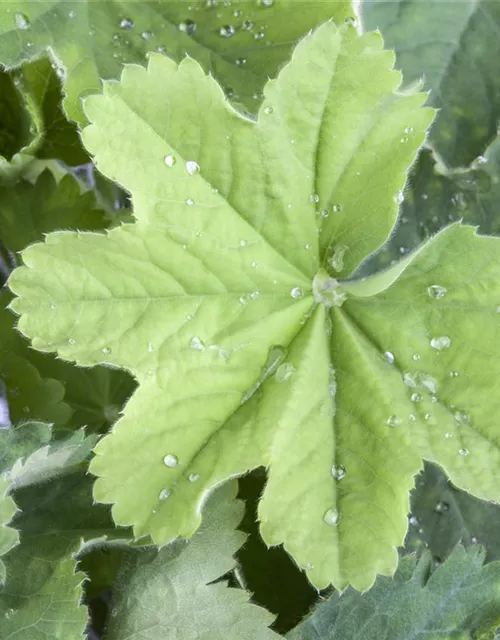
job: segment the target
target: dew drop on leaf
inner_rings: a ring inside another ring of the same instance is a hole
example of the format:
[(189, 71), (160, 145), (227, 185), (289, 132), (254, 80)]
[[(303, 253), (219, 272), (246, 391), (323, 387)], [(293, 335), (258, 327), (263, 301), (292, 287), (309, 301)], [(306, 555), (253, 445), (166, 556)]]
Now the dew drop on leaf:
[(303, 292), (302, 288), (298, 287), (295, 287), (291, 289), (290, 294), (294, 299), (301, 299), (303, 296)]
[(189, 344), (190, 348), (194, 350), (200, 351), (204, 351), (205, 349), (205, 345), (203, 341), (197, 336), (196, 336), (191, 339), (191, 340)]
[(405, 198), (403, 191), (399, 191), (397, 195), (395, 196), (394, 196), (393, 200), (395, 203), (396, 204), (400, 205), (404, 202)]
[(197, 473), (191, 473), (190, 475), (189, 473), (188, 480), (191, 484), (192, 483), (196, 482), (199, 478), (201, 476)]
[(435, 337), (431, 339), (430, 344), (431, 347), (439, 351), (448, 349), (451, 345), (451, 340), (448, 336), (444, 335), (444, 336)]
[(414, 130), (415, 129), (411, 126), (409, 126), (405, 128), (404, 131), (406, 134), (413, 134)]
[(412, 526), (419, 526), (420, 523), (419, 522), (418, 518), (414, 516), (410, 516), (409, 520), (409, 524)]
[(154, 348), (152, 343), (149, 343), (148, 346), (148, 352), (151, 353), (153, 352)]
[(148, 40), (155, 35), (152, 32), (148, 31), (144, 31), (143, 33), (142, 31), (141, 37), (146, 40)]
[(265, 35), (263, 31), (259, 31), (254, 34), (254, 38), (255, 40), (259, 40), (263, 39)]
[(164, 456), (163, 461), (165, 465), (166, 466), (170, 468), (175, 468), (178, 464), (178, 459), (176, 455), (172, 454), (168, 454)]
[[(166, 489), (162, 489), (159, 495), (159, 500), (161, 501), (165, 501), (171, 494), (170, 490)], [(173, 466), (171, 465), (166, 465), (169, 466)]]
[(451, 439), (452, 437), (452, 433), (448, 432), (446, 432), (444, 436), (446, 440), (447, 439)]
[(309, 197), (309, 201), (312, 203), (318, 203), (320, 199), (319, 195), (317, 194), (311, 194)]
[(342, 211), (343, 210), (343, 206), (340, 204), (334, 204), (332, 208), (333, 212), (335, 212), (337, 213)]
[(287, 362), (280, 365), (276, 371), (275, 378), (276, 382), (281, 383), (287, 382), (291, 378), (295, 371), (295, 368), (292, 363)]
[(448, 511), (449, 507), (448, 503), (441, 501), (439, 501), (436, 505), (434, 509), (435, 513), (444, 513)]
[(418, 354), (413, 354), (412, 358), (415, 362), (416, 361), (420, 360), (420, 355)]
[(242, 26), (243, 30), (250, 31), (253, 29), (254, 25), (252, 21), (248, 20), (244, 20), (242, 24)]
[(264, 7), (268, 8), (273, 6), (275, 0), (260, 0), (260, 4)]
[(246, 304), (248, 303), (248, 299), (244, 296), (241, 296), (239, 299), (240, 304)]
[(224, 25), (220, 27), (219, 31), (219, 35), (225, 38), (229, 38), (233, 36), (235, 32), (234, 26), (230, 25)]
[(170, 154), (165, 156), (164, 161), (165, 165), (170, 168), (174, 166), (176, 163), (176, 158), (172, 155)]
[(422, 396), (418, 393), (413, 393), (411, 396), (411, 401), (415, 403), (421, 402), (422, 400)]
[(252, 268), (256, 268), (257, 267), (257, 263), (255, 260), (251, 262), (251, 266)]
[(70, 19), (74, 19), (76, 16), (77, 15), (75, 11), (71, 10), (70, 12), (69, 10), (68, 16)]
[(179, 24), (179, 30), (184, 33), (185, 33), (190, 36), (193, 36), (196, 32), (197, 26), (195, 22), (191, 20), (188, 19), (183, 21)]
[(111, 354), (111, 350), (112, 351), (110, 347), (104, 347), (102, 350), (102, 352), (106, 355), (107, 355)]
[(339, 516), (338, 512), (334, 509), (328, 509), (325, 513), (323, 517), (324, 522), (328, 525), (331, 526), (335, 526), (338, 524), (339, 520)]
[(434, 299), (440, 299), (444, 297), (447, 293), (447, 289), (439, 285), (432, 285), (428, 287), (427, 292), (430, 297)]
[(197, 162), (192, 160), (189, 160), (185, 162), (185, 167), (187, 172), (190, 176), (194, 176), (199, 173), (200, 169), (200, 167)]
[(332, 257), (328, 261), (328, 262), (332, 269), (336, 272), (340, 272), (344, 267), (344, 256), (348, 249), (346, 245), (341, 244), (334, 247)]
[(120, 27), (123, 29), (128, 30), (132, 29), (134, 27), (134, 23), (131, 19), (127, 18), (123, 18), (120, 23)]
[(193, 206), (194, 204), (194, 200), (192, 198), (188, 198), (186, 201), (186, 204), (189, 206)]
[(387, 363), (390, 364), (394, 364), (395, 360), (395, 357), (393, 353), (389, 351), (386, 351), (384, 354), (384, 358)]
[(404, 144), (408, 143), (409, 141), (409, 137), (407, 136), (403, 136), (400, 140), (401, 143)]
[(24, 30), (30, 29), (31, 23), (27, 15), (23, 13), (15, 13), (14, 17), (17, 28)]
[(392, 427), (396, 427), (400, 425), (401, 425), (401, 421), (399, 417), (396, 415), (391, 415), (387, 420), (386, 422), (388, 426)]
[(344, 466), (342, 465), (332, 465), (331, 470), (331, 474), (334, 479), (338, 481), (342, 480), (345, 476), (346, 474), (346, 470)]
[(246, 59), (244, 58), (237, 58), (235, 61), (236, 65), (238, 66), (242, 66), (246, 64)]
[(456, 410), (454, 414), (454, 418), (457, 424), (469, 424), (470, 422), (470, 417), (467, 411), (463, 410)]
[(76, 344), (76, 340), (74, 338), (70, 338), (69, 337), (68, 342), (70, 345), (74, 345)]
[(458, 452), (460, 456), (464, 457), (469, 455), (469, 451), (467, 449), (463, 448), (461, 448)]
[(404, 384), (408, 387), (413, 388), (417, 387), (418, 381), (418, 375), (415, 373), (409, 372), (405, 372), (403, 375), (403, 380)]
[(271, 115), (273, 112), (273, 107), (271, 106), (266, 106), (264, 109), (264, 113), (267, 115)]
[(260, 298), (260, 294), (259, 291), (255, 291), (250, 294), (250, 298), (253, 300), (256, 300)]
[(323, 218), (327, 218), (329, 214), (328, 210), (326, 209), (322, 209), (320, 212), (320, 213)]

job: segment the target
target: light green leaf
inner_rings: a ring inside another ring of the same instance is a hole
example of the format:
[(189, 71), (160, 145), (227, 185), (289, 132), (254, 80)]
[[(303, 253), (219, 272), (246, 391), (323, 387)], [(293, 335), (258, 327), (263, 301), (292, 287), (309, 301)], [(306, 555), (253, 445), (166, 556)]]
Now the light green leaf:
[(410, 83), (425, 77), (425, 87), (431, 90), (430, 103), (441, 110), (431, 131), (431, 142), (450, 166), (465, 166), (478, 156), (496, 133), (500, 114), (500, 79), (496, 63), (500, 55), (500, 41), (498, 37), (500, 26), (500, 3), (487, 0), (471, 0), (454, 2), (410, 0), (364, 0), (362, 4), (363, 23), (367, 30), (379, 28), (387, 45), (394, 48), (397, 54), (397, 66), (403, 70), (405, 82)]
[(459, 545), (445, 563), (430, 574), (430, 554), (426, 553), (417, 563), (415, 556), (407, 556), (401, 559), (397, 572), (393, 579), (379, 577), (372, 588), (362, 595), (350, 588), (340, 596), (335, 594), (318, 606), (312, 615), (286, 636), (291, 640), (408, 640), (463, 640), (475, 638), (491, 638), (500, 620), (500, 603), (498, 596), (500, 585), (500, 563), (496, 562), (483, 566), (484, 552), (477, 546), (466, 551)]
[[(417, 320), (405, 321), (398, 310), (409, 308), (406, 290), (396, 283), (374, 297), (352, 297), (340, 308), (344, 294), (330, 275), (348, 275), (366, 254), (384, 243), (398, 211), (397, 195), (433, 115), (420, 107), (426, 95), (394, 93), (400, 79), (377, 33), (358, 37), (352, 27), (326, 24), (302, 41), (276, 81), (268, 83), (258, 124), (233, 112), (213, 79), (205, 77), (196, 62), (188, 58), (178, 67), (163, 56), (152, 56), (148, 68), (126, 67), (121, 83), (106, 83), (104, 95), (88, 99), (85, 110), (93, 124), (84, 131), (84, 141), (104, 174), (117, 179), (132, 194), (137, 221), (105, 234), (55, 233), (23, 252), (25, 264), (10, 277), (21, 331), (32, 338), (34, 347), (88, 365), (105, 362), (132, 371), (140, 385), (110, 435), (100, 440), (90, 470), (97, 475), (95, 499), (114, 503), (113, 516), (118, 524), (133, 524), (137, 537), (149, 533), (158, 544), (191, 535), (199, 525), (206, 493), (225, 479), (261, 465), (269, 467), (269, 481), (259, 508), (262, 535), (267, 545), (283, 544), (316, 585), (369, 587), (377, 572), (391, 572), (397, 564), (396, 546), (404, 540), (409, 489), (425, 455), (429, 426), (419, 413), (416, 430), (403, 423), (413, 407), (398, 369), (384, 361), (385, 350), (411, 364), (416, 341), (424, 363), (440, 378), (450, 370), (445, 353), (440, 359), (428, 343), (439, 329), (435, 321), (436, 300), (426, 294), (428, 274), (444, 259), (435, 257), (463, 232), (475, 260), (490, 259), (490, 271), (496, 270), (495, 249), (462, 229), (440, 237), (408, 263), (399, 280), (412, 276), (422, 302)], [(450, 248), (449, 272), (443, 267), (443, 277), (453, 288), (463, 254)], [(467, 461), (455, 447), (443, 456), (456, 475)], [(399, 414), (402, 427), (393, 430), (387, 423), (392, 414)], [(492, 325), (472, 339), (491, 340)], [(389, 307), (383, 300), (394, 290), (396, 298)], [(490, 417), (491, 399), (480, 401)], [(487, 321), (495, 304), (487, 297)], [(339, 483), (342, 464), (348, 473)]]
[(416, 485), (411, 497), (411, 514), (405, 546), (411, 550), (420, 550), (425, 546), (431, 551), (436, 561), (442, 561), (450, 554), (457, 543), (461, 541), (466, 547), (478, 542), (485, 547), (488, 561), (500, 559), (500, 542), (498, 534), (500, 527), (500, 506), (496, 503), (482, 501), (453, 486), (441, 469), (435, 465), (427, 463), (422, 473), (417, 478)]
[[(15, 500), (20, 509), (11, 524), (20, 532), (20, 544), (4, 556), (8, 578), (4, 587), (0, 591), (0, 637), (7, 639), (20, 637), (24, 640), (81, 640), (87, 619), (85, 608), (80, 605), (84, 574), (75, 572), (76, 566), (75, 553), (81, 549), (82, 542), (100, 539), (103, 543), (110, 538), (129, 537), (128, 530), (115, 530), (107, 507), (93, 504), (91, 492), (92, 480), (79, 465), (74, 465), (70, 474), (58, 478), (49, 473), (41, 484), (19, 487), (14, 494)], [(40, 453), (34, 453), (26, 462), (25, 471), (30, 473), (33, 481), (34, 462), (40, 459)], [(75, 456), (81, 458), (88, 452), (88, 442), (82, 440), (80, 453), (73, 452)], [(65, 446), (60, 444), (51, 446), (60, 456)], [(18, 462), (17, 473), (23, 467)], [(70, 442), (75, 442), (75, 435)]]
[(62, 383), (50, 377), (42, 378), (37, 368), (29, 361), (29, 344), (14, 328), (15, 316), (6, 308), (12, 298), (11, 294), (4, 289), (0, 294), (0, 332), (1, 336), (0, 349), (0, 378), (5, 385), (11, 423), (32, 419), (41, 420), (60, 425), (65, 424), (71, 414), (71, 408), (63, 401), (64, 395), (64, 387)]
[(64, 83), (67, 96), (64, 107), (70, 118), (84, 122), (80, 98), (101, 88), (101, 80), (118, 77), (123, 63), (142, 63), (147, 52), (162, 51), (179, 61), (187, 54), (196, 59), (222, 83), (226, 92), (252, 112), (259, 106), (263, 84), (286, 61), (295, 42), (318, 24), (332, 17), (340, 24), (353, 13), (350, 2), (329, 0), (321, 2), (314, 0), (306, 4), (289, 0), (250, 3), (246, 0), (233, 0), (230, 4), (195, 0), (187, 5), (179, 1), (109, 2), (51, 0), (45, 1), (18, 0), (2, 2), (0, 6), (0, 63), (9, 66), (17, 65), (26, 58), (32, 59), (50, 47), (65, 79)]
[(126, 557), (113, 594), (114, 604), (108, 627), (108, 640), (122, 640), (132, 637), (136, 640), (153, 640), (174, 635), (179, 640), (196, 640), (200, 638), (219, 640), (230, 637), (239, 640), (269, 640), (280, 637), (268, 628), (274, 617), (263, 609), (248, 602), (248, 593), (239, 589), (228, 588), (225, 582), (209, 584), (232, 569), (235, 565), (234, 554), (245, 540), (245, 535), (235, 529), (242, 517), (243, 504), (235, 501), (236, 485), (232, 483), (219, 490), (210, 499), (204, 511), (204, 520), (196, 536), (187, 542), (180, 540), (159, 550), (131, 551)]
[[(51, 439), (50, 427), (41, 423), (26, 423), (15, 428), (0, 428), (0, 556), (4, 555), (11, 549), (17, 545), (19, 540), (19, 532), (9, 525), (17, 510), (15, 502), (9, 495), (12, 483), (10, 469), (18, 456), (22, 457), (29, 454), (41, 444)], [(4, 562), (0, 558), (0, 584), (5, 583), (7, 571)]]

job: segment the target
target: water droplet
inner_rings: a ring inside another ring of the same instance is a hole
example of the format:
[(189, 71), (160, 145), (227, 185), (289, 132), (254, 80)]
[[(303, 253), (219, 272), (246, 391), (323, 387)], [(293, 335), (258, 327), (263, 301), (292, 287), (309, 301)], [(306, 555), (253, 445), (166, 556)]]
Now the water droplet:
[(452, 433), (448, 432), (447, 431), (444, 435), (445, 439), (451, 439), (452, 437)]
[(260, 4), (264, 7), (268, 8), (273, 6), (274, 4), (274, 0), (260, 0)]
[(193, 206), (195, 204), (193, 199), (192, 198), (188, 198), (186, 201), (186, 204), (189, 206)]
[(205, 345), (203, 341), (197, 336), (196, 336), (191, 339), (191, 340), (189, 344), (190, 348), (199, 351), (204, 351), (205, 349)]
[(149, 343), (148, 346), (148, 352), (151, 353), (153, 352), (154, 348), (152, 343)]
[(235, 62), (237, 66), (241, 66), (245, 65), (247, 61), (246, 60), (245, 58), (237, 58), (235, 61)]
[(388, 426), (392, 427), (396, 427), (401, 425), (401, 421), (399, 417), (396, 415), (391, 415), (387, 420), (386, 422)]
[(320, 200), (320, 196), (317, 194), (311, 194), (309, 197), (309, 201), (312, 203), (318, 203)]
[(325, 513), (323, 517), (324, 522), (328, 525), (331, 526), (335, 526), (338, 524), (339, 520), (339, 516), (338, 512), (334, 509), (328, 509)]
[(420, 384), (433, 394), (437, 393), (438, 385), (437, 381), (434, 377), (430, 375), (425, 373), (420, 373), (419, 378)]
[(14, 615), (16, 614), (16, 610), (10, 608), (8, 609), (7, 609), (4, 615), (5, 615), (5, 618), (9, 619)]
[(339, 204), (334, 204), (332, 208), (333, 212), (335, 212), (337, 213), (342, 211), (343, 209), (343, 205)]
[(430, 344), (431, 347), (439, 351), (448, 349), (451, 345), (451, 339), (447, 336), (440, 336), (431, 339)]
[(259, 40), (263, 39), (265, 35), (263, 31), (259, 31), (254, 34), (254, 38), (255, 40)]
[(413, 354), (412, 358), (415, 362), (416, 361), (420, 360), (420, 355), (418, 354)]
[(394, 364), (395, 360), (395, 357), (393, 353), (389, 351), (386, 351), (384, 354), (384, 358), (387, 363), (390, 364)]
[(424, 416), (424, 420), (427, 422), (431, 421), (432, 419), (432, 414), (428, 413), (427, 412)]
[(422, 400), (422, 396), (418, 393), (413, 393), (411, 396), (411, 401), (415, 403), (421, 402)]
[(201, 476), (197, 473), (191, 473), (190, 475), (189, 473), (188, 480), (191, 484), (192, 483), (196, 482), (199, 478)]
[[(167, 489), (162, 489), (159, 495), (159, 499), (160, 501), (164, 501), (171, 495), (171, 491)], [(171, 465), (166, 465), (169, 466), (173, 466)]]
[(195, 176), (200, 171), (200, 167), (197, 162), (192, 160), (189, 160), (185, 162), (185, 166), (187, 173), (191, 176)]
[(409, 139), (409, 137), (407, 136), (403, 136), (400, 140), (401, 143), (404, 144), (408, 143)]
[(415, 129), (411, 126), (409, 126), (404, 129), (405, 134), (406, 133), (409, 134), (413, 134), (414, 130)]
[(52, 309), (50, 310), (54, 310), (56, 309), (56, 305), (55, 303), (51, 303), (50, 308)]
[(102, 350), (102, 352), (106, 355), (112, 354), (111, 353), (112, 351), (110, 347), (104, 347)]
[(456, 371), (450, 371), (449, 373), (449, 377), (458, 377), (459, 373)]
[(74, 345), (76, 344), (76, 340), (74, 338), (70, 338), (69, 337), (68, 342), (70, 345)]
[(255, 300), (259, 299), (260, 295), (260, 293), (259, 291), (255, 291), (251, 293), (250, 296), (251, 299)]
[(304, 246), (304, 249), (309, 250), (312, 248), (312, 245), (308, 243), (307, 242)]
[(185, 33), (190, 36), (193, 36), (196, 32), (197, 26), (195, 22), (191, 20), (188, 20), (190, 19), (182, 21), (179, 25), (179, 30), (184, 33)]
[(230, 25), (224, 25), (220, 27), (219, 31), (219, 35), (225, 38), (229, 38), (233, 36), (235, 32), (234, 26)]
[(257, 269), (257, 263), (255, 260), (251, 262), (251, 267), (255, 269), (256, 267)]
[(344, 466), (342, 465), (332, 465), (331, 470), (331, 474), (334, 479), (338, 481), (342, 480), (345, 476), (346, 474), (346, 470)]
[(436, 505), (434, 509), (435, 513), (444, 513), (448, 511), (449, 509), (449, 504), (445, 502), (441, 501), (439, 501)]
[(409, 414), (408, 418), (410, 422), (415, 422), (416, 420), (416, 416), (413, 414)]
[(419, 522), (418, 518), (414, 516), (410, 516), (409, 520), (409, 524), (412, 526), (419, 526), (420, 523)]
[(329, 214), (329, 211), (327, 209), (323, 209), (320, 211), (320, 215), (324, 218), (327, 218)]
[(253, 29), (254, 25), (252, 21), (248, 20), (244, 20), (242, 24), (242, 26), (243, 30), (250, 31)]
[(131, 19), (127, 18), (123, 18), (120, 23), (120, 27), (123, 29), (128, 30), (132, 29), (134, 27), (134, 23)]
[(328, 261), (329, 264), (334, 271), (339, 272), (344, 268), (344, 256), (348, 248), (346, 245), (340, 245), (334, 246), (333, 255)]
[(439, 285), (432, 285), (428, 287), (427, 291), (428, 295), (434, 299), (440, 299), (444, 297), (447, 293), (447, 289)]
[(470, 422), (470, 416), (467, 411), (463, 410), (456, 410), (454, 414), (454, 418), (457, 424), (469, 424)]
[(487, 158), (481, 155), (476, 158), (476, 163), (479, 164), (485, 164), (488, 162)]
[(273, 112), (274, 111), (272, 106), (266, 106), (264, 109), (264, 113), (267, 115), (271, 115)]
[(464, 457), (469, 455), (469, 451), (467, 449), (463, 448), (461, 448), (458, 452), (460, 456)]
[(287, 382), (291, 378), (295, 371), (295, 368), (292, 363), (287, 362), (280, 365), (276, 371), (275, 378), (276, 382), (281, 383)]
[(403, 381), (406, 386), (413, 388), (417, 387), (418, 383), (418, 374), (410, 372), (405, 372), (403, 376)]
[(404, 202), (405, 198), (403, 191), (400, 190), (396, 196), (394, 196), (393, 200), (395, 203), (396, 204), (400, 205)]
[(239, 299), (240, 304), (247, 304), (248, 300), (245, 296), (241, 296)]
[(172, 167), (176, 164), (176, 159), (172, 154), (171, 156), (170, 154), (165, 156), (164, 161), (167, 167), (171, 168)]
[(293, 287), (295, 288), (291, 289), (290, 294), (294, 299), (300, 299), (304, 296), (302, 288), (298, 287)]
[(170, 468), (175, 468), (178, 464), (178, 459), (176, 455), (172, 454), (168, 454), (164, 456), (163, 461), (165, 465), (166, 466)]
[(148, 40), (155, 35), (152, 32), (148, 31), (144, 31), (143, 33), (142, 31), (141, 37), (146, 40)]
[(31, 23), (27, 15), (23, 13), (15, 13), (14, 17), (16, 26), (20, 29), (25, 30), (29, 29), (31, 25)]
[(77, 15), (75, 11), (71, 10), (70, 12), (69, 10), (68, 16), (70, 19), (74, 19), (76, 16)]

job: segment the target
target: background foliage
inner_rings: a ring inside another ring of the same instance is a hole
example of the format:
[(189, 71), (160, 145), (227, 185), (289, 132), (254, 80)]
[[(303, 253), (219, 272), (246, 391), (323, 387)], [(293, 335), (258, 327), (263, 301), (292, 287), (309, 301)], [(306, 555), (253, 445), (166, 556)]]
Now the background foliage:
[[(135, 541), (128, 527), (116, 527), (109, 508), (92, 501), (93, 477), (87, 473), (90, 451), (115, 422), (137, 385), (130, 373), (103, 366), (82, 368), (48, 354), (35, 351), (15, 329), (15, 317), (7, 308), (13, 296), (4, 288), (1, 300), (0, 378), (2, 383), (0, 446), (0, 637), (29, 640), (81, 638), (85, 629), (89, 638), (155, 640), (159, 638), (268, 638), (286, 636), (292, 639), (407, 638), (493, 638), (500, 619), (498, 599), (500, 507), (457, 489), (438, 466), (429, 462), (415, 479), (406, 539), (395, 578), (379, 577), (371, 590), (361, 594), (350, 588), (341, 595), (330, 588), (318, 593), (282, 547), (267, 548), (256, 523), (256, 506), (266, 484), (263, 468), (221, 488), (209, 501), (201, 531), (188, 542), (178, 541), (158, 551), (147, 536)], [(67, 229), (100, 232), (131, 221), (129, 193), (98, 172), (81, 142), (79, 131), (87, 123), (81, 97), (101, 91), (101, 80), (118, 79), (124, 62), (145, 65), (147, 52), (161, 52), (179, 62), (188, 54), (214, 76), (236, 108), (254, 116), (261, 106), (265, 81), (276, 75), (301, 37), (331, 17), (339, 24), (356, 15), (349, 2), (303, 2), (291, 0), (165, 2), (19, 1), (0, 4), (0, 239), (2, 284), (21, 261), (19, 252), (52, 231)], [(500, 4), (492, 0), (441, 2), (363, 0), (357, 10), (358, 30), (380, 29), (387, 47), (394, 48), (406, 87), (423, 79), (423, 90), (430, 90), (428, 104), (441, 109), (400, 197), (400, 220), (388, 244), (361, 265), (365, 276), (401, 257), (451, 222), (460, 219), (477, 226), (482, 234), (498, 235), (500, 69)]]

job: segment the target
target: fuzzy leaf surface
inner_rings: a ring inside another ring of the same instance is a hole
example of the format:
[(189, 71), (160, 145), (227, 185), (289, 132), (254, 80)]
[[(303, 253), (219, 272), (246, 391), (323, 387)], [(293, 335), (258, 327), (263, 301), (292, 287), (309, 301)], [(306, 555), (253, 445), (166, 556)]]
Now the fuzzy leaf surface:
[(319, 23), (332, 18), (340, 24), (352, 13), (351, 3), (346, 1), (313, 1), (306, 4), (292, 0), (264, 3), (234, 0), (229, 4), (196, 0), (189, 3), (189, 10), (184, 2), (159, 0), (123, 3), (113, 0), (108, 2), (51, 0), (43, 1), (18, 0), (2, 2), (0, 6), (0, 63), (12, 67), (27, 59), (33, 59), (50, 47), (65, 79), (64, 86), (66, 94), (65, 109), (70, 118), (84, 122), (80, 98), (101, 89), (101, 79), (118, 78), (123, 63), (142, 63), (147, 53), (160, 50), (179, 61), (187, 54), (199, 61), (206, 71), (217, 77), (229, 94), (253, 113), (259, 105), (263, 84), (286, 61), (295, 42)]
[[(62, 477), (55, 461), (62, 462), (62, 454), (70, 449), (73, 460), (81, 460), (89, 454), (88, 440), (80, 437), (80, 446), (76, 445), (77, 433), (65, 442), (53, 442), (32, 454), (25, 460), (14, 465), (14, 477), (21, 481), (12, 496), (20, 509), (11, 524), (20, 534), (20, 544), (3, 557), (7, 570), (7, 582), (0, 590), (0, 638), (7, 640), (21, 637), (25, 640), (44, 640), (48, 637), (57, 640), (81, 640), (87, 620), (85, 608), (81, 605), (83, 573), (76, 572), (77, 564), (74, 556), (81, 548), (83, 541), (100, 540), (103, 545), (109, 538), (128, 537), (128, 531), (115, 529), (108, 509), (102, 505), (94, 505), (92, 497), (92, 481), (81, 464), (67, 466), (71, 458), (64, 460), (66, 474)], [(44, 455), (49, 451), (53, 457)]]
[(109, 640), (124, 640), (130, 637), (140, 640), (156, 640), (161, 637), (175, 637), (179, 640), (196, 640), (200, 638), (219, 640), (230, 637), (240, 640), (272, 640), (280, 637), (268, 628), (274, 617), (264, 609), (248, 602), (248, 593), (239, 589), (228, 588), (225, 582), (209, 584), (235, 567), (233, 555), (244, 542), (246, 536), (236, 528), (243, 514), (243, 504), (235, 501), (235, 483), (229, 483), (210, 498), (205, 510), (204, 521), (195, 537), (188, 541), (177, 541), (161, 550), (137, 551), (131, 550), (125, 559), (117, 581), (113, 613), (109, 623)]
[(430, 140), (449, 166), (466, 166), (476, 157), (495, 135), (500, 114), (500, 81), (496, 61), (500, 55), (498, 32), (500, 28), (500, 3), (489, 0), (469, 0), (462, 2), (422, 2), (418, 0), (365, 0), (362, 4), (363, 21), (366, 29), (380, 29), (387, 45), (396, 49), (398, 67), (403, 71), (405, 82), (412, 82), (424, 77), (426, 88), (431, 90), (430, 103), (440, 110), (430, 135)]
[[(161, 56), (151, 56), (148, 69), (127, 66), (120, 83), (106, 83), (103, 95), (88, 99), (85, 112), (92, 123), (84, 132), (84, 141), (102, 172), (132, 193), (136, 222), (99, 234), (56, 233), (22, 253), (25, 264), (10, 277), (21, 329), (39, 350), (51, 351), (85, 366), (105, 362), (131, 371), (140, 385), (110, 434), (99, 442), (90, 469), (97, 477), (94, 495), (98, 501), (112, 502), (115, 522), (133, 526), (137, 537), (149, 533), (157, 544), (192, 535), (201, 522), (201, 509), (208, 491), (220, 482), (261, 465), (269, 467), (269, 481), (259, 506), (260, 531), (267, 545), (283, 544), (316, 585), (369, 587), (377, 573), (390, 573), (398, 566), (396, 548), (404, 539), (409, 490), (424, 458), (442, 463), (455, 483), (486, 498), (497, 495), (500, 454), (494, 414), (499, 257), (498, 239), (477, 237), (470, 227), (453, 226), (391, 270), (362, 282), (342, 282), (348, 298), (343, 306), (332, 306), (331, 276), (347, 276), (388, 237), (398, 211), (397, 197), (432, 118), (423, 94), (396, 93), (401, 79), (378, 34), (357, 35), (352, 27), (337, 28), (330, 22), (303, 40), (277, 79), (267, 84), (258, 124), (232, 111), (216, 83), (190, 58), (178, 65)], [(435, 284), (447, 290), (439, 300), (427, 291)], [(453, 406), (467, 413), (470, 419), (459, 425)], [(482, 464), (492, 469), (488, 475), (478, 472)], [(347, 247), (340, 265), (339, 247)]]
[(466, 551), (459, 545), (443, 564), (430, 574), (431, 555), (427, 553), (417, 562), (413, 555), (402, 558), (394, 578), (378, 577), (373, 587), (363, 595), (350, 588), (339, 597), (337, 593), (316, 608), (312, 615), (286, 636), (291, 640), (389, 640), (471, 640), (475, 638), (491, 638), (500, 620), (500, 607), (498, 597), (500, 585), (500, 562), (483, 565), (485, 552), (478, 546)]

